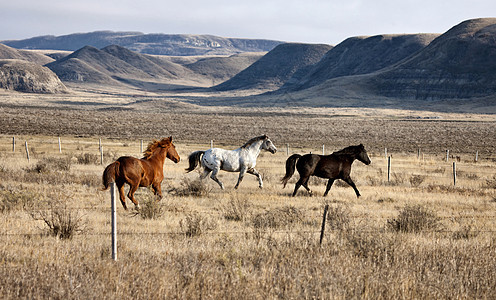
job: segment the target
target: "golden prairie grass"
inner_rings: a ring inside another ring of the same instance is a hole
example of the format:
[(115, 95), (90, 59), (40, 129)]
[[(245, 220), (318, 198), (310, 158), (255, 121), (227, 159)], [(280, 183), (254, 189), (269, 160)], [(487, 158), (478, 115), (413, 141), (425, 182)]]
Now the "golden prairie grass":
[[(0, 202), (4, 209), (0, 209), (0, 295), (4, 298), (122, 298), (126, 299), (165, 298), (211, 299), (226, 298), (312, 298), (337, 299), (360, 298), (493, 298), (496, 285), (496, 220), (495, 160), (482, 157), (474, 164), (471, 153), (463, 153), (463, 159), (457, 163), (457, 185), (453, 185), (451, 170), (453, 158), (446, 162), (442, 154), (426, 154), (419, 158), (414, 155), (393, 152), (391, 181), (387, 181), (387, 162), (382, 152), (370, 153), (372, 164), (367, 166), (355, 161), (351, 175), (363, 196), (357, 200), (352, 188), (337, 182), (326, 198), (322, 197), (326, 181), (313, 178), (310, 184), (315, 196), (311, 197), (302, 189), (295, 198), (290, 197), (297, 174), (283, 190), (279, 180), (284, 175), (285, 149), (280, 146), (276, 154), (262, 153), (256, 166), (264, 178), (264, 189), (260, 190), (256, 178), (247, 174), (238, 191), (233, 189), (238, 174), (220, 172), (226, 188), (223, 192), (210, 178), (205, 181), (208, 192), (199, 195), (176, 192), (200, 176), (197, 172), (185, 173), (187, 155), (194, 150), (207, 149), (209, 145), (175, 142), (182, 161), (176, 165), (167, 159), (164, 169), (163, 199), (156, 204), (160, 213), (155, 217), (141, 217), (118, 206), (118, 261), (112, 261), (110, 247), (110, 197), (108, 191), (102, 193), (100, 178), (105, 166), (120, 155), (140, 155), (139, 140), (103, 140), (104, 164), (99, 164), (98, 139), (62, 137), (62, 153), (58, 153), (57, 137), (33, 136), (19, 137), (17, 141), (30, 140), (31, 160), (27, 162), (22, 142), (12, 154), (11, 137), (2, 136), (0, 149)], [(70, 240), (48, 234), (49, 229), (43, 221), (31, 215), (37, 212), (50, 212), (58, 208), (53, 204), (61, 204), (77, 217), (81, 230), (74, 233)], [(431, 216), (437, 225), (411, 232), (393, 229), (400, 222), (421, 222)], [(323, 208), (327, 203), (330, 207), (323, 243), (319, 244)], [(135, 197), (142, 203), (155, 200), (150, 189), (140, 188)], [(304, 148), (290, 150), (302, 153), (319, 150)], [(233, 150), (237, 145), (226, 145)]]

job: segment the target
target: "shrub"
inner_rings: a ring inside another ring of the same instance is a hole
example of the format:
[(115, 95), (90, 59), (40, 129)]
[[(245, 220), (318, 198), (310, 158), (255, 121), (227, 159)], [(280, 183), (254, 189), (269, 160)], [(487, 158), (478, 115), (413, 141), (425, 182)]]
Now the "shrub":
[(278, 229), (281, 228), (292, 228), (295, 224), (303, 222), (303, 214), (300, 210), (293, 206), (284, 207), (266, 211), (266, 212), (258, 214), (252, 217), (251, 223), (252, 227), (256, 230)]
[(80, 214), (76, 211), (67, 208), (67, 204), (62, 205), (58, 204), (59, 205), (53, 205), (47, 210), (43, 210), (35, 212), (31, 212), (31, 217), (36, 220), (42, 220), (48, 228), (48, 234), (57, 237), (61, 239), (71, 239), (77, 233), (83, 232), (85, 228), (86, 222)]
[(48, 173), (54, 171), (70, 171), (71, 166), (71, 162), (70, 157), (57, 158), (53, 157), (46, 157), (37, 162), (33, 169), (27, 171), (31, 171), (37, 173)]
[(215, 229), (218, 224), (206, 217), (204, 217), (200, 214), (196, 212), (192, 212), (187, 214), (185, 218), (180, 220), (179, 223), (180, 228), (183, 234), (189, 237), (199, 236), (206, 231)]
[(205, 197), (210, 194), (211, 190), (206, 183), (199, 179), (194, 179), (194, 180), (187, 178), (183, 178), (179, 188), (173, 188), (169, 190), (169, 193), (175, 194), (179, 196), (186, 196)]
[(426, 177), (427, 176), (419, 175), (412, 175), (409, 180), (412, 187), (417, 187), (421, 185), (419, 184), (422, 184)]
[(2, 213), (11, 211), (17, 208), (25, 209), (31, 207), (35, 201), (36, 195), (32, 193), (24, 191), (12, 190), (0, 190), (0, 211)]
[(135, 213), (140, 215), (142, 219), (157, 219), (163, 215), (164, 211), (164, 210), (163, 206), (161, 202), (157, 200), (155, 196), (154, 196), (149, 197), (144, 199), (146, 200), (142, 201), (141, 200), (140, 209)]
[(464, 226), (458, 230), (453, 232), (452, 238), (456, 240), (463, 239), (468, 239), (477, 237), (479, 233), (478, 231), (472, 230), (472, 226), (470, 225), (466, 225)]
[(100, 162), (101, 158), (101, 156), (97, 154), (89, 153), (83, 153), (81, 154), (76, 156), (76, 157), (78, 164), (83, 164), (88, 165), (93, 164), (97, 164)]
[(349, 229), (351, 221), (349, 209), (347, 207), (339, 206), (331, 206), (328, 210), (327, 218), (327, 222), (331, 230), (345, 231)]
[(249, 213), (250, 204), (246, 198), (232, 197), (227, 204), (222, 207), (223, 215), (226, 220), (238, 221), (242, 221), (246, 220)]
[(396, 219), (390, 219), (386, 222), (390, 229), (397, 232), (420, 232), (424, 230), (437, 230), (440, 225), (440, 218), (435, 215), (434, 213), (419, 205), (414, 206), (407, 206), (402, 209)]

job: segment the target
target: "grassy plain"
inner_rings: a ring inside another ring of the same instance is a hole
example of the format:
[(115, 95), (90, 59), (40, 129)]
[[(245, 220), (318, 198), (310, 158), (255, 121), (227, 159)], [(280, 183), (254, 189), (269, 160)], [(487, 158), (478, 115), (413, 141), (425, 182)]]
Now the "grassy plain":
[[(124, 299), (219, 298), (259, 299), (264, 298), (383, 299), (420, 298), (437, 299), (468, 298), (493, 298), (496, 287), (496, 186), (494, 148), (496, 144), (494, 116), (384, 109), (334, 108), (262, 108), (205, 107), (172, 99), (150, 99), (141, 95), (136, 99), (108, 97), (100, 94), (79, 99), (70, 95), (53, 97), (4, 94), (0, 115), (0, 298), (61, 299), (118, 298)], [(168, 160), (165, 164), (164, 197), (158, 204), (149, 189), (141, 188), (136, 195), (143, 212), (125, 211), (118, 202), (118, 260), (112, 262), (110, 247), (110, 194), (101, 190), (101, 175), (105, 166), (121, 155), (140, 155), (140, 141), (172, 135), (182, 162), (175, 164)], [(313, 198), (302, 189), (295, 198), (290, 197), (297, 174), (284, 190), (280, 182), (288, 153), (320, 153), (324, 143), (326, 153), (357, 143), (364, 143), (373, 162), (368, 167), (356, 161), (351, 175), (362, 195), (358, 200), (350, 187), (337, 181), (326, 198), (322, 197), (326, 181), (312, 178)], [(256, 179), (247, 174), (238, 191), (232, 190), (238, 174), (220, 173), (227, 189), (223, 192), (210, 178), (196, 191), (198, 172), (185, 173), (187, 155), (192, 151), (209, 148), (211, 139), (216, 146), (234, 149), (250, 138), (267, 133), (279, 149), (276, 154), (262, 153), (256, 168), (264, 175), (264, 189), (260, 190)], [(56, 220), (73, 225), (71, 238), (66, 239), (52, 235)], [(322, 215), (326, 203), (329, 207), (323, 243), (319, 244)], [(392, 173), (388, 182), (385, 149), (392, 158)], [(104, 163), (100, 165), (99, 138), (104, 148)], [(457, 172), (456, 187), (453, 183), (452, 166), (455, 160)], [(26, 157), (24, 141), (30, 150), (30, 162)], [(12, 136), (16, 138), (16, 151), (12, 151)], [(58, 147), (58, 136), (62, 142), (62, 154)], [(446, 162), (446, 148), (451, 153)]]

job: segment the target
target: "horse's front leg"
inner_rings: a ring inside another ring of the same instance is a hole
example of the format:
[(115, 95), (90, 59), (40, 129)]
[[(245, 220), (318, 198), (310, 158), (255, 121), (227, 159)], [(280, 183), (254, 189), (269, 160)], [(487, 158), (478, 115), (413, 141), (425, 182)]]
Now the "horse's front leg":
[(336, 179), (330, 178), (328, 181), (326, 188), (326, 189), (323, 196), (326, 197), (333, 184), (335, 180)]
[(263, 182), (262, 177), (256, 169), (252, 168), (253, 169), (249, 169), (247, 172), (250, 174), (257, 176), (259, 183), (259, 188), (263, 189)]
[(234, 188), (236, 189), (240, 186), (239, 185), (243, 179), (245, 174), (246, 174), (247, 170), (247, 168), (246, 167), (242, 167), (240, 170), (240, 172), (237, 183)]
[(357, 198), (359, 198), (361, 196), (355, 184), (351, 178), (352, 177), (347, 177), (343, 179), (343, 180), (351, 186), (354, 190), (356, 194)]
[(162, 199), (161, 182), (159, 183), (154, 183), (152, 186), (155, 195), (158, 196), (158, 200), (161, 200)]

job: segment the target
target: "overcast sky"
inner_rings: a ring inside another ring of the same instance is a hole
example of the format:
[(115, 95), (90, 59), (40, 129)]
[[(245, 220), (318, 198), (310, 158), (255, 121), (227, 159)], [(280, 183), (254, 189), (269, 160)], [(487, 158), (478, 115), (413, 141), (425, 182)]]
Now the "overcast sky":
[(399, 33), (443, 33), (455, 25), (467, 19), (496, 16), (496, 0), (450, 0), (446, 1), (432, 0), (308, 0), (301, 1), (287, 0), (252, 0), (248, 1), (226, 0), (86, 0), (0, 0), (0, 40), (15, 39), (23, 39), (43, 35), (59, 35), (100, 30), (125, 31), (139, 31), (144, 33), (199, 34), (208, 34), (225, 37), (270, 39), (291, 42), (322, 43), (335, 45), (347, 38), (353, 36)]

